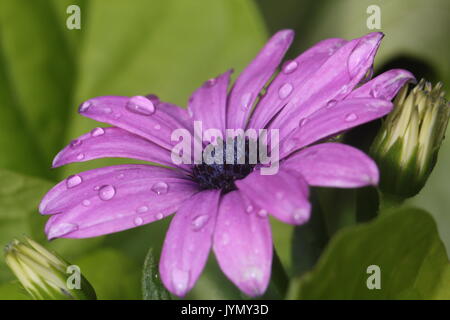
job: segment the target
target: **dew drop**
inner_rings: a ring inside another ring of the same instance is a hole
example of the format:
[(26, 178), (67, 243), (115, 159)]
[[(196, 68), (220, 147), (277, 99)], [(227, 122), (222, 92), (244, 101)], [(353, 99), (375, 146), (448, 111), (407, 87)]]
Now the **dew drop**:
[(258, 211), (258, 216), (263, 217), (267, 217), (268, 213), (267, 210), (263, 209), (262, 209)]
[(76, 224), (70, 223), (58, 223), (60, 224), (55, 224), (48, 230), (48, 234), (47, 235), (49, 239), (54, 239), (52, 238), (60, 237), (67, 234), (78, 230), (79, 228), (80, 227)]
[(214, 86), (217, 82), (217, 79), (216, 78), (212, 78), (208, 80), (207, 80), (204, 85), (204, 86), (209, 88)]
[(242, 95), (241, 100), (241, 104), (243, 109), (245, 110), (249, 109), (251, 101), (252, 95), (251, 93), (246, 93)]
[(307, 214), (305, 210), (300, 208), (298, 208), (294, 210), (292, 214), (293, 219), (298, 223), (299, 223), (304, 221)]
[(100, 185), (99, 187), (98, 185), (93, 188), (94, 191), (98, 191), (100, 189)]
[(70, 147), (72, 148), (76, 148), (79, 147), (82, 143), (82, 141), (78, 139), (74, 139), (76, 140), (72, 140), (70, 143)]
[(111, 199), (115, 196), (116, 192), (116, 191), (114, 187), (110, 185), (105, 185), (101, 187), (100, 188), (98, 192), (100, 199), (106, 201)]
[(229, 235), (226, 233), (225, 232), (222, 236), (222, 245), (228, 245), (230, 241)]
[(350, 122), (354, 121), (358, 119), (358, 116), (354, 113), (350, 113), (345, 116), (345, 121)]
[(139, 226), (143, 224), (143, 219), (140, 217), (136, 217), (134, 220), (134, 224), (137, 226)]
[(164, 182), (161, 181), (154, 184), (151, 189), (152, 191), (159, 195), (164, 194), (166, 194), (168, 191), (168, 184)]
[(91, 131), (91, 135), (92, 137), (96, 137), (104, 135), (105, 131), (103, 128), (99, 127), (96, 128), (95, 128)]
[(335, 100), (331, 100), (327, 102), (326, 107), (329, 108), (330, 108), (336, 105), (337, 101)]
[(80, 113), (86, 112), (91, 106), (92, 105), (91, 102), (87, 101), (85, 102), (84, 102), (80, 105), (78, 110), (79, 110)]
[(172, 285), (173, 285), (175, 292), (177, 295), (182, 296), (186, 293), (189, 283), (190, 275), (188, 271), (186, 271), (176, 268), (175, 267), (172, 271), (171, 276)]
[(86, 199), (82, 201), (83, 206), (87, 207), (90, 206), (91, 202), (90, 200)]
[(288, 74), (292, 73), (293, 72), (297, 69), (298, 66), (298, 62), (294, 60), (295, 61), (287, 61), (284, 66), (283, 69), (283, 73)]
[(194, 231), (198, 231), (204, 227), (206, 223), (209, 219), (209, 216), (207, 215), (198, 215), (200, 216), (196, 216), (192, 221), (192, 227)]
[(108, 114), (112, 113), (112, 109), (108, 107), (105, 107), (101, 109), (104, 113)]
[(285, 83), (285, 84), (281, 86), (278, 92), (279, 97), (280, 99), (284, 99), (288, 97), (291, 93), (293, 89), (293, 88), (292, 84), (288, 83)]
[(252, 212), (254, 208), (253, 207), (252, 205), (248, 205), (246, 209), (247, 214), (248, 213)]
[(157, 215), (155, 216), (157, 220), (160, 220), (164, 218), (164, 217), (163, 213), (157, 213), (159, 214), (155, 214)]
[(85, 157), (86, 156), (82, 153), (79, 153), (76, 158), (78, 160), (83, 160)]
[(155, 107), (152, 101), (147, 98), (143, 96), (135, 96), (130, 98), (130, 99), (126, 105), (127, 110), (134, 113), (142, 115), (148, 116), (154, 113), (155, 111)]
[(117, 175), (117, 179), (121, 180), (124, 179), (125, 176), (124, 173), (121, 173)]
[(82, 180), (81, 176), (77, 175), (70, 175), (66, 180), (66, 187), (68, 188), (72, 188), (78, 185), (82, 182)]
[(299, 122), (299, 127), (303, 127), (307, 122), (308, 121), (307, 118), (302, 118)]
[(138, 208), (137, 208), (136, 212), (139, 213), (144, 213), (148, 211), (148, 207), (144, 205), (145, 206), (142, 206)]

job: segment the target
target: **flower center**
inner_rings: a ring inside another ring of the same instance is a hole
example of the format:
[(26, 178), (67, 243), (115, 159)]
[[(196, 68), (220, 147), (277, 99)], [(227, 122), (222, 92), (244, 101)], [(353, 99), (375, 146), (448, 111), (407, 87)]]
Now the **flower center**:
[[(194, 181), (197, 182), (202, 189), (220, 189), (225, 193), (232, 191), (237, 189), (234, 183), (237, 180), (242, 179), (252, 172), (254, 168), (258, 163), (259, 158), (257, 141), (246, 139), (234, 138), (223, 144), (216, 147), (209, 152), (210, 156), (205, 156), (205, 150), (209, 147), (205, 147), (202, 164), (198, 164), (193, 167), (191, 176)], [(216, 159), (213, 162), (212, 158)]]

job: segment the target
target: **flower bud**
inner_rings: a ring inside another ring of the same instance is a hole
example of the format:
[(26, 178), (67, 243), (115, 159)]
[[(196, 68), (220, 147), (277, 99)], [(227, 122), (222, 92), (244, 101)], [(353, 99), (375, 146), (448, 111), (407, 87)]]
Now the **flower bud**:
[(24, 242), (15, 239), (8, 244), (5, 248), (5, 261), (28, 293), (36, 300), (62, 300), (75, 299), (79, 300), (96, 299), (96, 295), (94, 290), (87, 280), (82, 276), (78, 267), (68, 263), (54, 253), (49, 251), (31, 239), (25, 238)]
[(414, 196), (422, 189), (436, 163), (438, 152), (445, 134), (450, 114), (450, 107), (444, 96), (441, 82), (433, 86), (422, 79), (412, 90), (408, 90), (408, 83), (403, 87), (394, 100), (394, 108), (384, 121), (371, 147), (371, 154), (378, 164), (381, 174), (380, 188), (382, 192), (405, 198)]

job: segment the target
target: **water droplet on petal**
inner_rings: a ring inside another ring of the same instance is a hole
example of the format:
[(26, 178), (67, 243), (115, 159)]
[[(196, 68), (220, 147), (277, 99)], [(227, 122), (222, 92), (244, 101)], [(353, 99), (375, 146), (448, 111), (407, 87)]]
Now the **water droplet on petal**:
[(336, 105), (337, 101), (335, 100), (331, 100), (327, 102), (326, 107), (329, 108), (330, 108)]
[(135, 96), (130, 98), (130, 99), (126, 105), (127, 110), (134, 113), (142, 115), (148, 116), (154, 113), (155, 111), (155, 107), (152, 101), (147, 98), (143, 96)]
[(106, 201), (111, 199), (115, 196), (116, 192), (115, 188), (113, 186), (109, 185), (105, 185), (101, 187), (100, 188), (98, 193), (100, 198), (100, 199)]
[(217, 83), (217, 79), (216, 78), (212, 78), (208, 80), (204, 83), (205, 88), (206, 87), (212, 87)]
[(346, 115), (345, 120), (345, 121), (350, 122), (354, 121), (358, 119), (358, 116), (354, 113), (350, 113)]
[(73, 148), (79, 147), (82, 143), (82, 141), (78, 139), (74, 139), (76, 140), (72, 140), (70, 143), (70, 147)]
[(160, 220), (164, 218), (164, 217), (163, 213), (157, 213), (159, 214), (155, 214), (157, 215), (155, 216), (157, 220)]
[(256, 267), (250, 267), (246, 269), (243, 276), (243, 280), (246, 281), (254, 281), (259, 282), (261, 281), (263, 277), (263, 273), (260, 267), (254, 266)]
[(164, 194), (166, 194), (168, 191), (168, 184), (164, 182), (161, 181), (154, 184), (151, 189), (154, 192), (159, 195)]
[(307, 118), (302, 118), (299, 122), (299, 127), (303, 127), (307, 122), (308, 121)]
[(91, 201), (87, 199), (86, 199), (82, 201), (83, 206), (84, 206), (88, 207), (91, 203)]
[(252, 205), (248, 205), (246, 209), (247, 214), (248, 213), (252, 212), (254, 208), (253, 207)]
[(252, 98), (252, 94), (250, 93), (246, 93), (242, 95), (241, 100), (241, 104), (243, 109), (246, 110), (250, 107), (251, 100)]
[(144, 205), (145, 206), (142, 206), (138, 208), (137, 208), (136, 212), (139, 213), (144, 213), (148, 211), (148, 207)]
[(142, 225), (144, 221), (143, 220), (141, 217), (137, 217), (134, 219), (134, 223), (137, 227), (138, 226)]
[(280, 99), (284, 99), (290, 95), (293, 89), (293, 88), (292, 84), (288, 83), (285, 83), (285, 84), (281, 86), (278, 92), (279, 97)]
[(108, 107), (105, 107), (101, 109), (104, 113), (108, 114), (112, 113), (112, 109)]
[(87, 101), (85, 102), (84, 102), (80, 105), (78, 110), (79, 110), (80, 113), (86, 112), (91, 106), (92, 105), (91, 102)]
[(175, 292), (178, 296), (182, 296), (186, 293), (189, 283), (190, 275), (188, 271), (186, 271), (176, 268), (175, 267), (172, 271), (171, 276), (172, 285), (173, 285)]
[(304, 222), (305, 221), (307, 217), (307, 213), (305, 209), (299, 208), (298, 208), (294, 210), (292, 214), (293, 219), (298, 223)]
[(99, 127), (96, 128), (95, 128), (91, 131), (91, 135), (92, 137), (96, 137), (104, 135), (105, 131), (103, 128)]
[(82, 180), (81, 176), (77, 175), (70, 175), (66, 180), (66, 187), (68, 188), (72, 188), (78, 185), (82, 182)]
[(206, 223), (209, 219), (209, 215), (198, 215), (200, 216), (196, 216), (192, 221), (192, 227), (194, 231), (198, 231), (204, 227)]
[(258, 211), (258, 216), (263, 217), (267, 217), (268, 213), (267, 210), (263, 209), (262, 209)]
[(228, 245), (230, 240), (229, 235), (226, 233), (225, 232), (222, 236), (222, 245)]
[(54, 239), (52, 238), (60, 237), (67, 234), (78, 230), (79, 228), (80, 227), (76, 224), (70, 223), (58, 223), (60, 224), (53, 225), (48, 231), (47, 235), (49, 239)]
[(283, 69), (283, 73), (288, 74), (292, 73), (293, 72), (297, 69), (298, 65), (298, 62), (294, 60), (295, 61), (288, 61), (284, 64)]
[(94, 191), (98, 191), (100, 189), (100, 185), (99, 187), (98, 185), (93, 188)]
[(161, 129), (161, 126), (158, 124), (157, 123), (154, 127), (154, 129), (159, 130)]
[(80, 161), (84, 159), (85, 157), (86, 156), (82, 153), (79, 153), (76, 158), (76, 159)]

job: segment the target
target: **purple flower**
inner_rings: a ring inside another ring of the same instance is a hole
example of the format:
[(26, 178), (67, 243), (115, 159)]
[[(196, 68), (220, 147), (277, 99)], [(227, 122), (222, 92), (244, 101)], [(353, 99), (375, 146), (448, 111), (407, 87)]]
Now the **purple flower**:
[[(318, 142), (359, 125), (387, 115), (392, 109), (391, 100), (404, 83), (415, 78), (405, 70), (390, 70), (369, 81), (366, 76), (372, 70), (373, 60), (383, 35), (375, 32), (351, 41), (335, 38), (322, 41), (291, 61), (286, 61), (263, 95), (260, 94), (277, 69), (294, 36), (292, 30), (282, 30), (274, 35), (237, 79), (228, 94), (231, 70), (209, 81), (194, 92), (189, 102), (189, 111), (159, 100), (156, 96), (137, 97), (107, 96), (90, 99), (81, 105), (79, 111), (84, 116), (113, 125), (106, 128), (97, 128), (73, 141), (54, 158), (53, 166), (107, 157), (127, 157), (161, 164), (172, 168), (140, 164), (112, 166), (90, 170), (69, 177), (50, 190), (40, 204), (40, 213), (52, 215), (45, 228), (48, 238), (87, 238), (120, 231), (153, 222), (176, 212), (166, 236), (160, 261), (160, 273), (165, 286), (174, 294), (183, 296), (193, 287), (201, 272), (212, 247), (219, 264), (226, 276), (248, 296), (261, 295), (266, 289), (270, 278), (273, 247), (268, 213), (287, 223), (299, 225), (308, 221), (311, 208), (308, 198), (308, 186), (351, 188), (377, 184), (379, 174), (375, 163), (361, 151), (341, 143)], [(170, 157), (174, 144), (170, 135), (175, 129), (184, 128), (192, 132), (194, 120), (201, 120), (204, 128), (217, 128), (223, 131), (227, 128), (279, 129), (280, 168), (275, 175), (261, 175), (259, 166), (241, 165), (218, 166), (174, 164)]]

